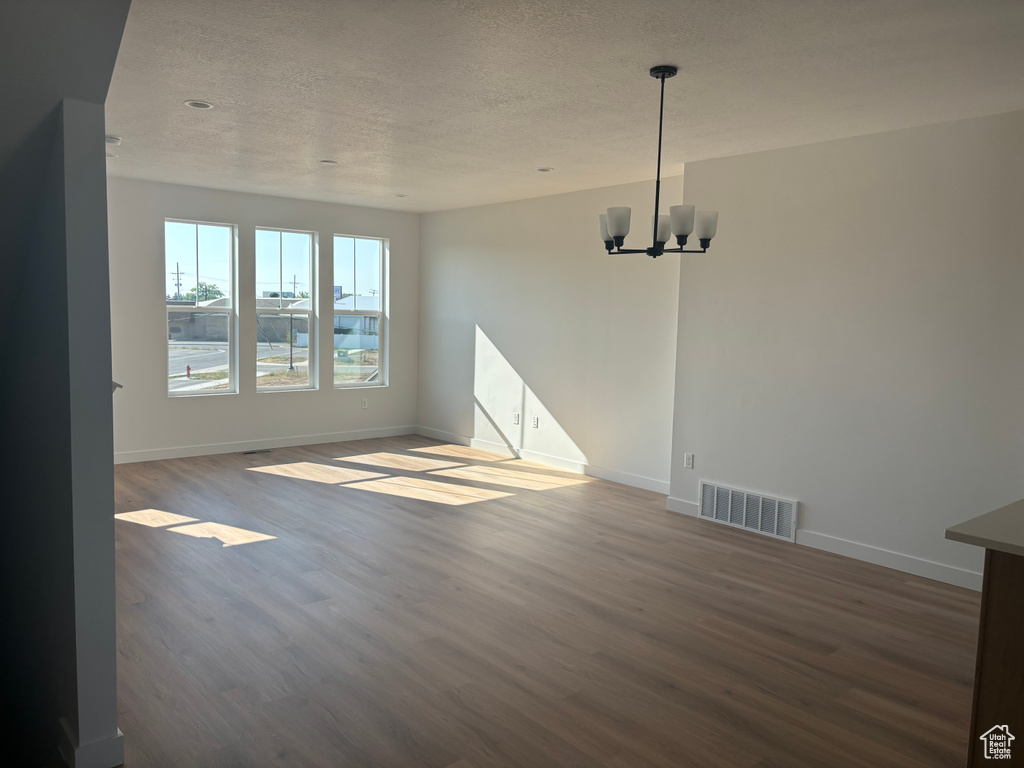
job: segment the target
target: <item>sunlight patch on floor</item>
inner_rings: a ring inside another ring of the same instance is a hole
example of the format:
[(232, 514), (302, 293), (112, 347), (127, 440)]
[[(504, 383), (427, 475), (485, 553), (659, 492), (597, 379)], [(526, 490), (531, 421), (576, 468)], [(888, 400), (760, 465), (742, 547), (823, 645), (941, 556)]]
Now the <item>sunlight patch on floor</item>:
[(393, 469), (413, 471), (425, 471), (463, 466), (461, 463), (436, 459), (385, 452), (338, 457), (337, 461), (351, 462)]
[(275, 539), (276, 537), (218, 523), (206, 522), (167, 529), (173, 532), (199, 538), (212, 538), (220, 540), (224, 547), (233, 546)]
[(257, 467), (248, 467), (247, 470), (273, 475), (335, 485), (341, 483), (385, 477), (386, 475), (379, 473), (310, 462), (297, 462), (286, 464), (272, 465)]
[(481, 450), (466, 446), (451, 444), (430, 446), (409, 449), (413, 451), (470, 460), (485, 461), (500, 461), (508, 459), (509, 456)]
[(173, 525), (179, 525), (190, 522), (194, 522), (198, 519), (155, 509), (145, 509), (136, 511), (116, 514), (114, 519), (135, 523), (149, 527), (158, 528)]
[(277, 537), (240, 528), (212, 522), (199, 522), (196, 518), (155, 509), (145, 509), (129, 512), (115, 514), (115, 520), (133, 523), (153, 528), (158, 528), (198, 538), (215, 538), (221, 540), (224, 547), (275, 539)]
[(457, 506), (512, 496), (513, 494), (497, 491), (464, 486), (410, 477), (393, 477), (349, 484), (345, 487), (360, 490)]
[(588, 482), (585, 478), (571, 478), (520, 471), (503, 467), (487, 465), (483, 466), (472, 466), (441, 470), (430, 472), (432, 476), (441, 476), (470, 481), (502, 485), (521, 489), (542, 491), (582, 484)]

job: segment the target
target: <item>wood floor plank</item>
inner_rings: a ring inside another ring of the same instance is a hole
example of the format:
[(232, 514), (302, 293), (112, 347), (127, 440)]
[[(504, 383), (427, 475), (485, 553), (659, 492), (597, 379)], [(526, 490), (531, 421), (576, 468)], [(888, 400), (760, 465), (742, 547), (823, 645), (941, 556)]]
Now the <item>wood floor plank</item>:
[(697, 768), (832, 768), (957, 766), (966, 753), (979, 600), (976, 593), (665, 511), (661, 495), (469, 448), (409, 436), (117, 466), (116, 481), (120, 714), (128, 766), (378, 766), (435, 768), (689, 766)]

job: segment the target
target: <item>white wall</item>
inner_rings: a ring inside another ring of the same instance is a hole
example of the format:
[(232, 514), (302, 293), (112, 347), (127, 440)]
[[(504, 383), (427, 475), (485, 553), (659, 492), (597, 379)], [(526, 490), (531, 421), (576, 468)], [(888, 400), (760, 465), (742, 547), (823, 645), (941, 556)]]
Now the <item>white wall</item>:
[[(946, 527), (1024, 496), (1024, 231), (1024, 112), (691, 164), (686, 169), (686, 201), (722, 211), (712, 257), (685, 261), (680, 276), (677, 370), (670, 507), (684, 512), (696, 500), (700, 478), (799, 499), (802, 503), (801, 542), (953, 582), (978, 586), (982, 552), (942, 539)], [(683, 451), (696, 453), (695, 470), (683, 469)]]
[[(113, 333), (113, 376), (125, 386), (115, 396), (115, 451), (119, 462), (411, 432), (416, 427), (417, 403), (416, 398), (419, 301), (419, 216), (413, 214), (123, 179), (109, 178), (111, 309)], [(254, 229), (257, 225), (319, 232), (319, 285), (321, 317), (332, 313), (333, 233), (390, 238), (390, 294), (389, 387), (337, 390), (332, 387), (332, 334), (319, 334), (320, 369), (318, 390), (258, 393), (255, 388), (255, 322), (252, 310), (254, 291)], [(239, 394), (172, 398), (167, 396), (166, 332), (163, 224), (165, 217), (237, 224), (239, 237)], [(361, 409), (361, 398), (367, 398), (369, 408)]]
[[(633, 231), (626, 244), (647, 247), (654, 183), (648, 182), (424, 215), (421, 222), (420, 421), (425, 433), (448, 439), (472, 440), (483, 447), (506, 446), (528, 458), (584, 470), (600, 476), (666, 492), (669, 469), (679, 256), (606, 255), (598, 236), (598, 214), (611, 205), (628, 205), (634, 208)], [(681, 179), (676, 177), (664, 183), (662, 206), (681, 202)], [(523, 413), (519, 427), (512, 423), (515, 409)], [(530, 426), (533, 415), (539, 417), (539, 428)]]

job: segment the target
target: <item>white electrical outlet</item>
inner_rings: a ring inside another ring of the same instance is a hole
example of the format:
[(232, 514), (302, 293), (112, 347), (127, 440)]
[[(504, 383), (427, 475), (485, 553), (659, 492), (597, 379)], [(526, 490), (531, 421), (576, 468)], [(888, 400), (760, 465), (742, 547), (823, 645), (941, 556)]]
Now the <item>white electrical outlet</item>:
[(690, 453), (684, 453), (684, 468), (690, 469), (694, 469), (694, 454)]
[(518, 412), (513, 412), (513, 424), (515, 425), (519, 425), (520, 423), (520, 413)]
[(368, 409), (368, 400), (364, 397), (361, 401), (361, 408), (364, 409)]
[(533, 416), (532, 419), (532, 427), (535, 428), (539, 428), (539, 417), (537, 416)]

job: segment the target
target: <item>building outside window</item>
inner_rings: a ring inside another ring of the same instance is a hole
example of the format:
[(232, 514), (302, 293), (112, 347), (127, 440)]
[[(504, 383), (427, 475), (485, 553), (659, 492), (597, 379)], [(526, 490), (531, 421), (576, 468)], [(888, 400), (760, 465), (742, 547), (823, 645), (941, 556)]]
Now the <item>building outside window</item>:
[(235, 344), (236, 332), (235, 294), (236, 228), (232, 225), (172, 220), (165, 220), (164, 236), (168, 355), (168, 394), (174, 396), (237, 393), (237, 381)]
[(316, 366), (315, 281), (315, 233), (257, 228), (255, 242), (257, 391), (317, 388)]
[(387, 277), (388, 241), (384, 239), (334, 235), (334, 325), (333, 330), (334, 388), (386, 385), (387, 301)]

